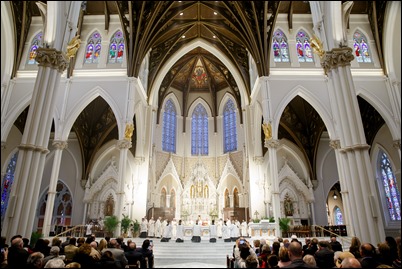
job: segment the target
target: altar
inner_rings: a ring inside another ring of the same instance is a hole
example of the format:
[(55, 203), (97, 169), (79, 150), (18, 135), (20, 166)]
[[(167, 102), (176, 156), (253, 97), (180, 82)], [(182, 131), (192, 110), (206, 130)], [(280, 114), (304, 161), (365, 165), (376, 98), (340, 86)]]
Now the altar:
[[(184, 232), (183, 232), (185, 239), (191, 239), (193, 235), (193, 227), (195, 226), (184, 226), (183, 228)], [(209, 230), (209, 226), (201, 226), (201, 237), (208, 237), (208, 239), (210, 235)]]
[(249, 224), (249, 225), (251, 232), (251, 237), (269, 237), (273, 236), (274, 237), (278, 236), (276, 233), (275, 227), (275, 223), (271, 223), (267, 221), (261, 220), (260, 223), (253, 223)]

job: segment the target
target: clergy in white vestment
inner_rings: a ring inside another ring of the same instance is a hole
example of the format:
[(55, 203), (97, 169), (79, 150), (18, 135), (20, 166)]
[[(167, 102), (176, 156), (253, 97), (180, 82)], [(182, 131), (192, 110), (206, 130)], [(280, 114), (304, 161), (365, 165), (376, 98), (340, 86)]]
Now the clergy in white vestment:
[(172, 222), (171, 220), (172, 232), (172, 238), (176, 238), (177, 228), (177, 222), (175, 218), (173, 218)]
[(234, 223), (232, 223), (230, 227), (230, 233), (231, 239), (234, 243), (240, 236), (240, 231), (238, 226)]
[(243, 237), (247, 237), (248, 235), (247, 227), (247, 223), (244, 219), (241, 224), (241, 236)]
[(215, 220), (212, 220), (212, 222), (210, 226), (209, 225), (210, 238), (209, 242), (211, 242), (215, 243), (216, 241), (217, 233), (216, 229)]
[(195, 225), (193, 227), (193, 236), (191, 240), (193, 242), (201, 242), (201, 227), (198, 220), (197, 220)]
[(159, 217), (155, 223), (155, 236), (156, 238), (160, 238), (162, 236), (161, 231), (161, 217)]
[(230, 230), (228, 225), (227, 221), (224, 221), (222, 228), (222, 236), (224, 240), (224, 242), (231, 242)]
[(248, 236), (251, 237), (252, 236), (251, 225), (249, 224), (253, 224), (253, 221), (250, 217), (248, 224)]
[(172, 227), (170, 223), (170, 221), (166, 221), (166, 226), (164, 227), (164, 231), (163, 236), (161, 240), (161, 242), (169, 242), (170, 238), (171, 240), (172, 234)]
[(161, 225), (161, 236), (165, 235), (164, 234), (164, 231), (167, 225), (167, 219), (164, 219)]
[(223, 223), (222, 219), (219, 219), (219, 220), (217, 224), (217, 236), (218, 238), (222, 238), (222, 227)]
[(178, 224), (176, 228), (176, 242), (183, 242), (184, 232), (184, 228), (182, 224), (182, 220), (179, 220)]
[(147, 222), (145, 218), (142, 218), (142, 220), (140, 226), (140, 236), (138, 237), (142, 238), (146, 238), (147, 236), (148, 227)]
[(152, 237), (151, 238), (155, 236), (155, 222), (153, 217), (152, 216), (148, 223), (148, 237)]

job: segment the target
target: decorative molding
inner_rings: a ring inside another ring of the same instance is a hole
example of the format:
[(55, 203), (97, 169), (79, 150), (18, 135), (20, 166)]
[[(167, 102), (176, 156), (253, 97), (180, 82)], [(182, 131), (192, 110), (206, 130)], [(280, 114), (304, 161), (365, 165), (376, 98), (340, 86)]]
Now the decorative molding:
[(67, 148), (68, 148), (68, 144), (67, 141), (55, 140), (54, 140), (52, 144), (56, 149), (63, 150)]
[(330, 140), (329, 145), (331, 148), (335, 149), (339, 149), (341, 148), (340, 141), (341, 140)]
[(49, 151), (48, 149), (43, 147), (37, 146), (30, 144), (20, 144), (18, 147), (19, 149), (27, 151), (37, 151), (45, 154), (49, 153)]
[(393, 142), (393, 146), (395, 149), (399, 149), (400, 151), (401, 147), (401, 140), (400, 139), (398, 140), (394, 140)]
[(267, 148), (277, 148), (281, 145), (280, 144), (279, 140), (274, 139), (270, 139), (270, 140), (265, 139), (264, 147), (265, 146)]
[(1, 141), (1, 148), (2, 150), (6, 149), (6, 142), (5, 141)]
[(140, 165), (145, 162), (145, 157), (137, 156), (139, 157), (135, 157), (134, 159), (134, 163), (137, 165)]
[(264, 157), (260, 156), (255, 156), (254, 158), (253, 156), (253, 160), (256, 164), (260, 165), (264, 163)]
[(321, 66), (323, 67), (325, 74), (329, 74), (327, 73), (332, 69), (338, 68), (338, 67), (342, 66), (346, 66), (350, 65), (350, 63), (354, 58), (352, 51), (353, 51), (352, 48), (346, 47), (342, 47), (344, 48), (335, 48), (330, 51), (326, 51), (322, 59), (321, 60)]
[(343, 148), (340, 149), (340, 152), (344, 153), (346, 152), (360, 150), (367, 150), (371, 147), (369, 145), (365, 144), (356, 144), (358, 145), (354, 145)]
[(126, 139), (121, 139), (116, 142), (116, 147), (119, 149), (127, 149), (131, 148), (132, 144), (132, 142)]
[(37, 55), (35, 59), (39, 64), (37, 65), (40, 66), (49, 67), (55, 69), (57, 69), (61, 74), (66, 69), (68, 65), (68, 61), (65, 56), (64, 53), (53, 48), (38, 48), (37, 51)]

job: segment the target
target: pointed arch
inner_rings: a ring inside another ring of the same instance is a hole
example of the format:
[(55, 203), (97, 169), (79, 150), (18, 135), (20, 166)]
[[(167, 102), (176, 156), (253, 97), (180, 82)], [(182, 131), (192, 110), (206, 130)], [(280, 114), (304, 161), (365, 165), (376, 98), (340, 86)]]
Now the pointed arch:
[[(99, 96), (103, 98), (108, 104), (111, 108), (116, 119), (122, 119), (122, 112), (120, 107), (109, 93), (99, 86), (96, 86), (80, 98), (66, 115), (68, 115), (67, 119), (66, 117), (64, 128), (62, 132), (62, 140), (66, 140), (75, 121), (81, 112), (95, 99)], [(117, 124), (119, 132), (119, 137), (122, 137), (126, 126), (121, 126), (121, 121), (117, 120)]]
[[(327, 129), (330, 139), (335, 139), (335, 128), (332, 121), (332, 117), (328, 105), (322, 103), (313, 93), (309, 91), (301, 85), (298, 85), (292, 89), (282, 100), (278, 105), (274, 116), (274, 120), (273, 125), (275, 126), (279, 126), (281, 117), (286, 106), (298, 95), (310, 104), (317, 112), (323, 121), (325, 126)], [(277, 131), (272, 135), (277, 138), (277, 132), (278, 128), (272, 128)]]
[(204, 39), (197, 38), (192, 41), (187, 43), (180, 49), (169, 58), (164, 65), (160, 70), (155, 78), (154, 82), (150, 88), (148, 101), (150, 105), (154, 106), (158, 106), (158, 92), (164, 78), (169, 71), (172, 66), (184, 55), (196, 48), (200, 47), (208, 51), (221, 60), (223, 64), (227, 67), (233, 76), (239, 89), (241, 97), (242, 104), (241, 105), (242, 107), (249, 104), (249, 100), (250, 100), (245, 83), (241, 78), (242, 77), (240, 73), (237, 69), (235, 64), (223, 53), (218, 49), (211, 43)]
[(344, 225), (343, 214), (341, 210), (338, 206), (335, 206), (333, 212), (333, 214), (334, 220), (333, 220), (335, 225)]

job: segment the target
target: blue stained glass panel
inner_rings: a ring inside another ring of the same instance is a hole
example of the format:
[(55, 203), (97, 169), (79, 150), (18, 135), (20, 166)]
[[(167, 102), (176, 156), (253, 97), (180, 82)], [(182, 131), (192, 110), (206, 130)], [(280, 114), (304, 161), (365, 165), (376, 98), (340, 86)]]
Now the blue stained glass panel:
[(37, 50), (42, 43), (42, 32), (41, 32), (37, 34), (32, 41), (29, 52), (28, 59), (28, 60), (27, 64), (31, 65), (33, 64), (37, 64), (37, 62), (35, 59), (37, 54)]
[(274, 61), (277, 62), (289, 62), (289, 53), (287, 39), (283, 32), (279, 29), (274, 32), (273, 39), (273, 45)]
[(237, 149), (237, 140), (236, 119), (236, 111), (235, 106), (232, 100), (230, 98), (225, 105), (223, 113), (224, 137), (224, 153), (225, 153), (238, 150)]
[(313, 62), (313, 57), (308, 35), (303, 31), (299, 31), (296, 36), (296, 48), (299, 62)]
[(6, 211), (11, 191), (11, 188), (14, 181), (14, 175), (18, 157), (18, 152), (14, 153), (9, 162), (7, 168), (6, 172), (3, 179), (3, 184), (1, 194), (1, 220), (3, 221)]
[(339, 207), (336, 207), (334, 211), (335, 223), (335, 225), (341, 225), (345, 224), (343, 222), (343, 216), (341, 211)]
[(382, 183), (383, 184), (387, 208), (388, 208), (390, 219), (396, 221), (401, 221), (400, 202), (400, 194), (397, 185), (396, 178), (393, 172), (391, 164), (387, 155), (385, 152), (381, 152), (381, 160), (380, 167), (381, 171)]
[(202, 104), (198, 104), (194, 110), (192, 116), (192, 155), (208, 155), (208, 115), (206, 110)]
[(174, 104), (172, 100), (170, 98), (165, 104), (163, 120), (162, 141), (162, 149), (165, 151), (175, 153), (176, 151), (176, 109)]
[(353, 45), (355, 56), (358, 62), (370, 63), (372, 62), (370, 54), (369, 46), (366, 42), (366, 38), (360, 31), (356, 31), (353, 36), (354, 45)]
[(88, 43), (87, 47), (86, 45), (86, 50), (84, 63), (87, 64), (91, 64), (98, 63), (102, 48), (101, 41), (102, 43), (101, 36), (98, 32), (94, 32), (90, 37)]
[(109, 52), (108, 63), (122, 63), (123, 61), (124, 48), (125, 48), (123, 35), (121, 31), (119, 29), (113, 36), (111, 40), (111, 42), (109, 46)]

